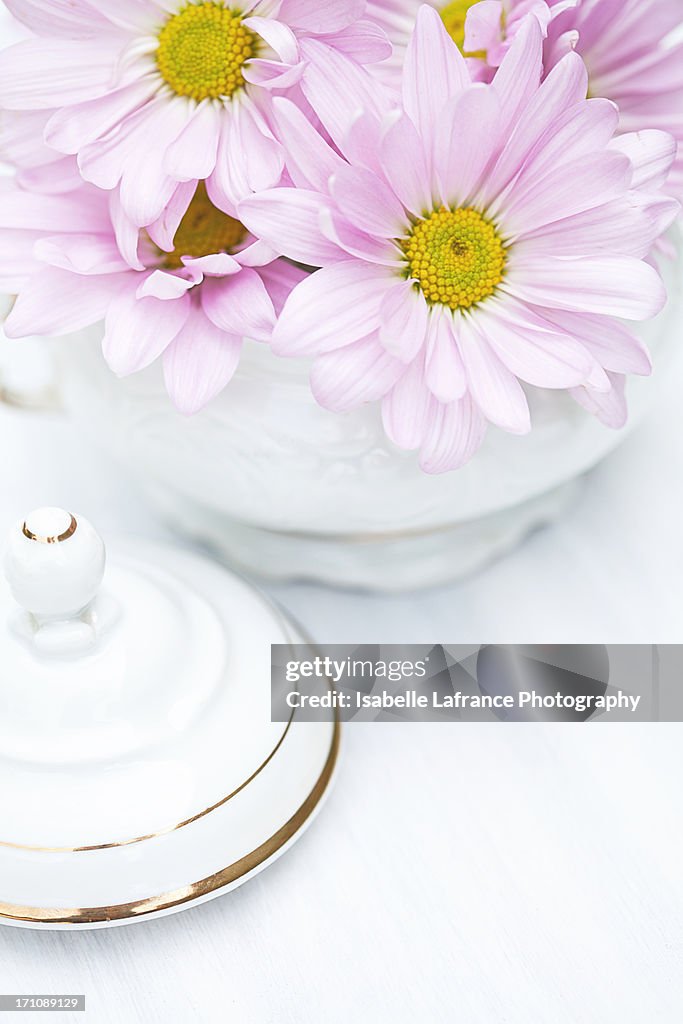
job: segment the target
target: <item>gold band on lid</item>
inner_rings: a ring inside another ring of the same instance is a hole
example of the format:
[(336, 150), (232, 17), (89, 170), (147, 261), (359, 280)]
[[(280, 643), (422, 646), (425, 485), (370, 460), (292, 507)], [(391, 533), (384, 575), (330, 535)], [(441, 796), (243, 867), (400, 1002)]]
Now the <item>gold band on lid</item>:
[(229, 866), (213, 875), (179, 889), (124, 904), (91, 908), (51, 908), (14, 905), (0, 902), (0, 917), (15, 922), (24, 922), (41, 925), (88, 925), (138, 919), (150, 914), (167, 911), (218, 892), (219, 890), (243, 879), (272, 858), (290, 842), (312, 816), (327, 791), (336, 767), (339, 749), (341, 728), (338, 717), (335, 722), (331, 746), (323, 769), (308, 797), (290, 819), (273, 835), (254, 850)]
[(71, 538), (76, 532), (78, 525), (77, 521), (72, 514), (70, 517), (70, 523), (67, 529), (61, 534), (57, 536), (44, 536), (37, 534), (30, 530), (26, 522), (23, 523), (22, 530), (25, 537), (29, 540), (44, 544), (55, 544), (64, 542)]
[(238, 795), (264, 771), (282, 747), (289, 733), (294, 721), (296, 709), (293, 709), (285, 728), (277, 743), (262, 764), (244, 781), (230, 793), (209, 807), (178, 823), (145, 835), (118, 841), (112, 841), (99, 844), (76, 846), (41, 846), (29, 845), (0, 840), (0, 848), (29, 851), (35, 853), (91, 853), (96, 851), (107, 850), (135, 845), (170, 834), (196, 822), (221, 808)]

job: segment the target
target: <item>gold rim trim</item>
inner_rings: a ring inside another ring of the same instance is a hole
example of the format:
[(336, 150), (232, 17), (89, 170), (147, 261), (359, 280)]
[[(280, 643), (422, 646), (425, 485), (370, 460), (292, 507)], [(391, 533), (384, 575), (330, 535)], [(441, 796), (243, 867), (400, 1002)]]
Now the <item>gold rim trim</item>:
[(26, 522), (23, 523), (22, 532), (27, 539), (43, 544), (51, 545), (64, 542), (71, 538), (76, 533), (78, 526), (77, 520), (71, 514), (69, 527), (61, 534), (57, 536), (43, 536), (35, 533), (30, 530)]
[(269, 860), (291, 840), (311, 816), (323, 797), (332, 778), (338, 757), (341, 729), (338, 718), (335, 722), (332, 742), (326, 762), (315, 785), (304, 802), (291, 818), (271, 837), (253, 851), (221, 871), (186, 887), (135, 902), (108, 907), (67, 909), (38, 908), (0, 903), (0, 918), (39, 924), (94, 924), (136, 919), (155, 913), (175, 908), (216, 892), (249, 874)]
[(85, 853), (126, 847), (134, 845), (170, 834), (198, 821), (222, 807), (240, 793), (259, 776), (280, 750), (289, 732), (294, 720), (296, 709), (294, 709), (278, 742), (266, 759), (252, 774), (233, 791), (209, 807), (187, 819), (158, 831), (126, 840), (94, 845), (75, 847), (54, 847), (34, 846), (4, 841), (0, 841), (0, 848), (42, 853)]

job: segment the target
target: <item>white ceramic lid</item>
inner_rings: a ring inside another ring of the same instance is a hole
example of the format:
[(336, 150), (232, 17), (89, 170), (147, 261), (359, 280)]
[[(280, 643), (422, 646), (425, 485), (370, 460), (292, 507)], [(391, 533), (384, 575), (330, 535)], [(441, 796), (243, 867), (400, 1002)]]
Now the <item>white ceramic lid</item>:
[[(334, 760), (336, 729), (332, 726), (270, 721), (270, 644), (300, 641), (291, 623), (249, 584), (195, 554), (130, 541), (114, 548), (106, 560), (103, 542), (88, 521), (59, 509), (41, 509), (18, 524), (8, 540), (5, 557), (6, 582), (0, 592), (0, 919), (32, 923), (97, 924), (168, 909), (169, 897), (186, 888), (193, 892), (179, 905), (220, 892), (222, 885), (197, 893), (191, 888), (251, 855), (295, 815)], [(141, 903), (140, 912), (121, 911)]]

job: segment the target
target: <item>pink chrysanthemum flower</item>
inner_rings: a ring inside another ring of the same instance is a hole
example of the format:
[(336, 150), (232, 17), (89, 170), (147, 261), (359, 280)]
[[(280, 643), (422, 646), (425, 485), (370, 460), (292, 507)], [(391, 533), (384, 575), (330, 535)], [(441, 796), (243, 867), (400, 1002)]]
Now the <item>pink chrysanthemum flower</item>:
[[(655, 128), (673, 133), (680, 148), (668, 185), (669, 192), (683, 199), (683, 43), (669, 44), (670, 35), (683, 24), (683, 4), (678, 0), (450, 0), (429, 0), (441, 15), (448, 32), (466, 56), (473, 77), (490, 81), (526, 16), (533, 13), (547, 38), (544, 59), (546, 73), (571, 49), (579, 53), (588, 66), (590, 96), (607, 98), (619, 105), (621, 132), (630, 132)], [(376, 71), (392, 82), (396, 80), (422, 0), (368, 0), (368, 15), (385, 30), (394, 47), (393, 57), (377, 66)]]
[(549, 27), (545, 56), (546, 68), (550, 68), (572, 48), (583, 57), (588, 69), (590, 95), (607, 97), (618, 105), (620, 114), (619, 131), (630, 132), (655, 128), (670, 132), (678, 142), (678, 155), (665, 190), (683, 199), (683, 43), (671, 43), (671, 35), (683, 25), (683, 4), (678, 0), (575, 0), (570, 5), (564, 0), (548, 0), (556, 13)]
[(525, 385), (568, 390), (612, 427), (625, 420), (622, 374), (650, 372), (650, 360), (642, 344), (617, 318), (644, 320), (661, 310), (667, 297), (660, 277), (645, 258), (655, 240), (676, 215), (679, 204), (656, 193), (674, 156), (674, 139), (657, 131), (613, 139), (618, 117), (614, 104), (602, 99), (586, 100), (586, 68), (577, 54), (567, 54), (542, 83), (542, 34), (535, 19), (527, 19), (491, 85), (471, 83), (465, 61), (432, 8), (422, 7), (406, 60), (401, 107), (381, 123), (358, 97), (365, 84), (349, 72), (343, 94), (350, 97), (346, 125), (325, 81), (309, 93), (343, 157), (325, 144), (291, 103), (278, 101), (278, 116), (289, 139), (289, 172), (297, 188), (275, 188), (241, 202), (238, 216), (259, 236), (289, 258), (323, 267), (291, 293), (273, 335), (273, 350), (287, 356), (315, 356), (311, 386), (320, 403), (337, 412), (381, 398), (386, 431), (399, 447), (421, 450), (421, 465), (430, 473), (464, 464), (481, 445), (487, 421), (520, 435), (531, 429)]
[[(449, 34), (466, 58), (472, 78), (490, 80), (493, 69), (498, 67), (526, 16), (532, 13), (545, 33), (550, 20), (560, 11), (552, 11), (547, 0), (429, 0), (431, 6), (438, 11)], [(399, 81), (406, 51), (413, 32), (418, 12), (425, 0), (368, 0), (367, 16), (385, 31), (393, 46), (393, 55), (376, 67), (376, 72), (390, 82)], [(559, 0), (564, 5), (577, 0)]]
[(6, 0), (10, 11), (37, 35), (0, 53), (0, 94), (5, 110), (32, 113), (33, 124), (51, 110), (43, 133), (48, 146), (61, 153), (77, 155), (82, 178), (106, 190), (120, 186), (122, 202), (130, 219), (141, 228), (158, 218), (180, 182), (205, 178), (212, 201), (226, 211), (243, 195), (278, 182), (282, 168), (282, 152), (269, 127), (271, 91), (295, 88), (316, 53), (337, 50), (360, 62), (383, 59), (391, 49), (377, 26), (361, 20), (366, 0), (68, 0)]
[(0, 194), (0, 290), (19, 294), (4, 329), (9, 337), (68, 334), (105, 319), (104, 354), (111, 368), (121, 377), (143, 369), (162, 355), (166, 386), (180, 412), (195, 414), (223, 389), (235, 372), (245, 336), (256, 341), (269, 342), (276, 318), (292, 288), (306, 275), (278, 258), (269, 248), (249, 235), (239, 221), (212, 206), (203, 183), (187, 185), (162, 217), (140, 234), (127, 220), (118, 203), (88, 184), (65, 196), (39, 196), (8, 186)]

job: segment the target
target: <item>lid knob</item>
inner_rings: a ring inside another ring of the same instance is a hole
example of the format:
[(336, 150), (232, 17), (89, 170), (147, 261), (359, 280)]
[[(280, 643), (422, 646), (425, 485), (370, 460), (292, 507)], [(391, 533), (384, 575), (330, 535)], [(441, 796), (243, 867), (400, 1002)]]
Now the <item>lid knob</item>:
[(5, 572), (12, 594), (32, 620), (32, 636), (35, 646), (47, 653), (72, 652), (79, 647), (92, 645), (96, 638), (89, 610), (103, 580), (106, 559), (104, 543), (92, 525), (84, 518), (75, 516), (61, 509), (49, 507), (34, 511), (12, 530), (8, 539), (5, 561)]

